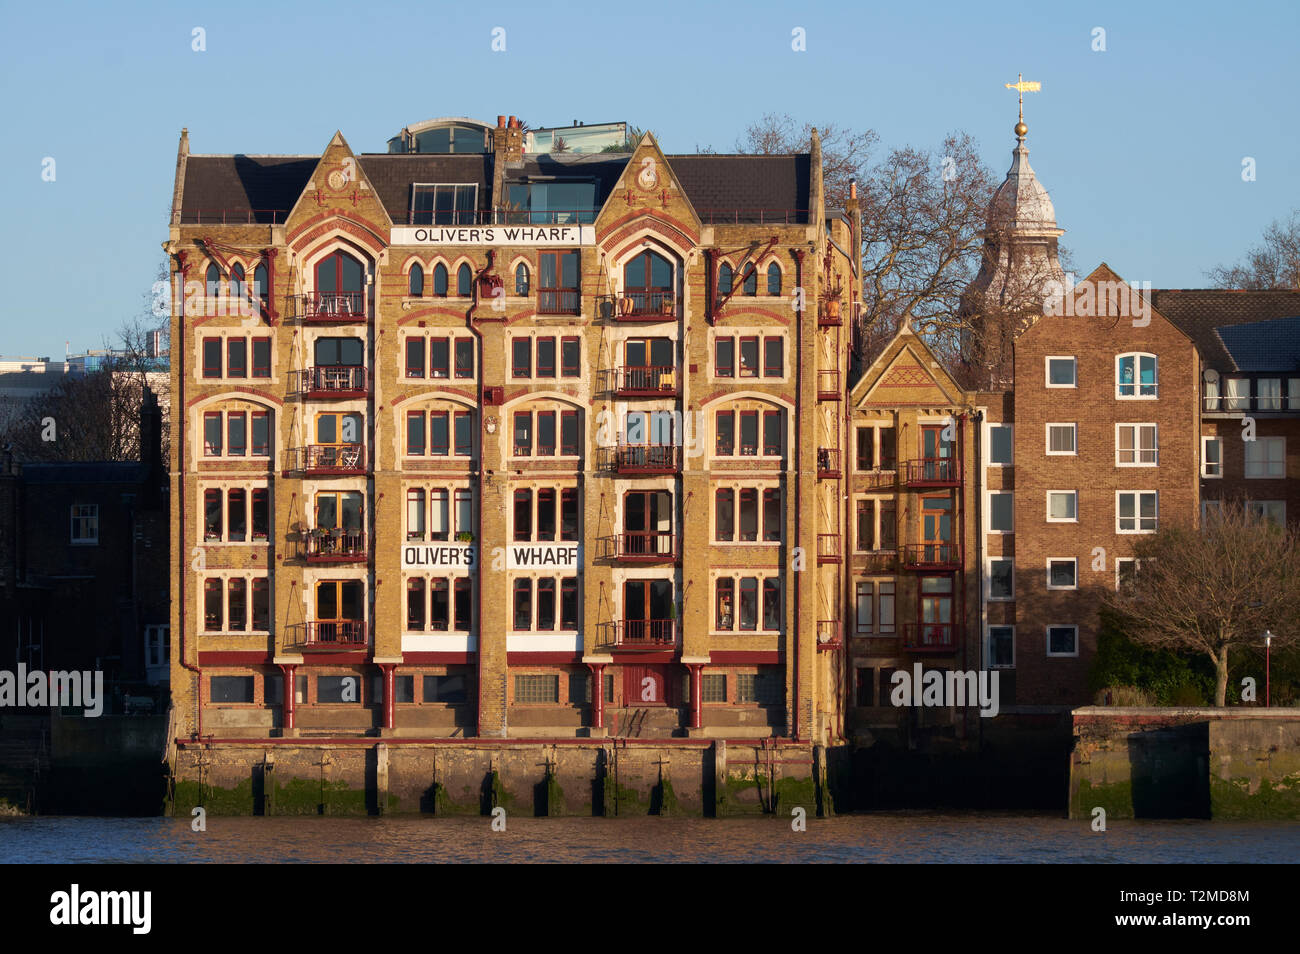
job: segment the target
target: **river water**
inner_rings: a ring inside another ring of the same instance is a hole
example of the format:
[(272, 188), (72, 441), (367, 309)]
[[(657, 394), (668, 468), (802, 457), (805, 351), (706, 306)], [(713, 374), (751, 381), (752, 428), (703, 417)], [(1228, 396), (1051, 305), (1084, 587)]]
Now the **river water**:
[(1110, 821), (1105, 832), (1093, 832), (1088, 821), (1069, 821), (1052, 814), (914, 812), (875, 813), (806, 820), (806, 831), (793, 831), (791, 820), (772, 817), (709, 819), (665, 818), (507, 818), (505, 831), (493, 831), (490, 818), (436, 818), (208, 817), (206, 832), (193, 832), (189, 819), (49, 817), (0, 818), (0, 863), (367, 862), (662, 862), (804, 863), (829, 862), (942, 863), (1294, 863), (1300, 860), (1300, 822)]

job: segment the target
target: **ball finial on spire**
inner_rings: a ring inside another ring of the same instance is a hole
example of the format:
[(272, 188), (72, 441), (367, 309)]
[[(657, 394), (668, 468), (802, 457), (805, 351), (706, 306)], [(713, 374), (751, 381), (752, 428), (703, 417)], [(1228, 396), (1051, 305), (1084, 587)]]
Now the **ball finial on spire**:
[(1016, 124), (1014, 131), (1016, 136), (1019, 141), (1023, 141), (1026, 137), (1028, 126), (1022, 121)]

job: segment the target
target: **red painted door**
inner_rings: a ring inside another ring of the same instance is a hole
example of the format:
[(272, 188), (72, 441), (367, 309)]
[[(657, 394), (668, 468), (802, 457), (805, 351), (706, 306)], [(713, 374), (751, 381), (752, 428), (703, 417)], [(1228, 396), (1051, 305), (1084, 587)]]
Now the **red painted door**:
[(669, 694), (670, 688), (665, 665), (624, 665), (623, 705), (627, 707), (665, 706), (670, 704)]

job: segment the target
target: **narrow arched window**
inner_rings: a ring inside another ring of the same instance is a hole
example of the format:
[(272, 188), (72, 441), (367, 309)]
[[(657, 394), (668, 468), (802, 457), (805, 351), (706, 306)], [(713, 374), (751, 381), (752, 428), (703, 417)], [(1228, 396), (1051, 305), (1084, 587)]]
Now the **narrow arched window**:
[(253, 281), (253, 293), (255, 297), (259, 299), (263, 310), (266, 310), (269, 303), (269, 294), (268, 271), (264, 264), (258, 264), (254, 270)]
[(733, 282), (733, 270), (729, 263), (724, 262), (720, 264), (718, 271), (717, 291), (720, 296), (731, 294)]
[(245, 277), (245, 270), (241, 264), (236, 263), (231, 267), (229, 293), (232, 299), (243, 299), (246, 292)]
[(444, 264), (439, 263), (434, 267), (433, 278), (433, 296), (446, 297), (448, 294), (448, 274), (447, 269)]
[(212, 263), (206, 268), (206, 296), (212, 298), (218, 297), (220, 288), (220, 275), (219, 270), (216, 264)]
[(408, 293), (410, 297), (420, 297), (423, 295), (424, 283), (424, 272), (422, 266), (417, 263), (412, 266), (409, 273), (409, 280)]
[(742, 284), (742, 294), (746, 296), (756, 296), (757, 292), (757, 272), (752, 263), (746, 267)]
[(457, 274), (457, 293), (458, 297), (467, 298), (472, 296), (472, 272), (470, 267), (467, 263), (463, 263), (459, 268)]
[(772, 296), (779, 296), (781, 293), (781, 288), (782, 276), (780, 267), (775, 261), (769, 264), (767, 271), (767, 295)]
[(529, 270), (525, 264), (521, 263), (516, 267), (515, 274), (515, 294), (518, 296), (527, 296), (529, 293)]

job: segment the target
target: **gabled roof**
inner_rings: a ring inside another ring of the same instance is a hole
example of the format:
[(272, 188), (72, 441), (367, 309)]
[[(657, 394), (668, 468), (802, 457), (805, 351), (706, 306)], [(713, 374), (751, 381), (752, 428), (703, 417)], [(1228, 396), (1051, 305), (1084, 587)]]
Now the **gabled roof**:
[(1217, 335), (1240, 372), (1290, 372), (1300, 370), (1300, 316), (1223, 326), (1216, 328)]
[[(811, 154), (802, 153), (793, 155), (734, 155), (702, 154), (665, 156), (692, 204), (703, 221), (708, 225), (710, 210), (765, 212), (801, 212), (800, 216), (791, 216), (791, 223), (807, 223), (810, 204), (811, 172)], [(756, 214), (749, 217), (751, 222), (757, 220)]]
[(186, 161), (181, 224), (209, 220), (210, 215), (220, 209), (235, 216), (252, 213), (252, 221), (260, 223), (283, 222), (287, 211), (295, 205), (319, 160), (320, 156), (220, 156), (190, 155)]
[[(1180, 289), (1154, 289), (1147, 293), (1154, 307), (1192, 339), (1208, 367), (1218, 370), (1247, 370), (1237, 366), (1217, 330), (1235, 325), (1300, 316), (1300, 291), (1284, 290)], [(1267, 370), (1287, 370), (1287, 368), (1270, 368)]]

